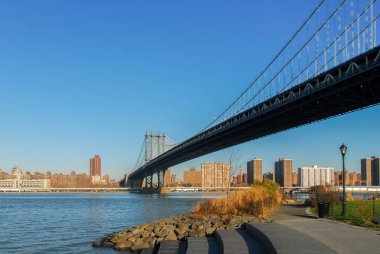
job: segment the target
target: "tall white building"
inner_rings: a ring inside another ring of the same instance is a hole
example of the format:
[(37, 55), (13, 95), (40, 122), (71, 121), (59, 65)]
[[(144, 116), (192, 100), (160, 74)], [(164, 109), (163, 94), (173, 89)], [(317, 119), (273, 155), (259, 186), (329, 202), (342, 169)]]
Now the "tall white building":
[(223, 163), (215, 162), (213, 163), (202, 163), (201, 165), (202, 183), (202, 187), (209, 187), (228, 188), (230, 185), (231, 163)]
[(334, 183), (334, 168), (330, 167), (319, 167), (315, 165), (311, 167), (302, 167), (298, 169), (298, 185), (301, 187), (310, 187), (318, 185), (323, 185), (328, 184), (333, 185)]

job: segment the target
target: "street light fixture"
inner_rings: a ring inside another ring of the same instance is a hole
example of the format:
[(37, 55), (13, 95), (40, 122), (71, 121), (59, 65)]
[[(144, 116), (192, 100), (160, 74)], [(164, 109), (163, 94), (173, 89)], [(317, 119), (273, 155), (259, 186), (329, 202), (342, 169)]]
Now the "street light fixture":
[(346, 195), (345, 191), (346, 187), (345, 178), (346, 178), (345, 161), (345, 157), (347, 150), (347, 146), (344, 144), (342, 144), (340, 148), (341, 153), (342, 157), (343, 167), (342, 172), (343, 170), (342, 175), (343, 194), (342, 203), (342, 213), (343, 219), (346, 219), (347, 213)]

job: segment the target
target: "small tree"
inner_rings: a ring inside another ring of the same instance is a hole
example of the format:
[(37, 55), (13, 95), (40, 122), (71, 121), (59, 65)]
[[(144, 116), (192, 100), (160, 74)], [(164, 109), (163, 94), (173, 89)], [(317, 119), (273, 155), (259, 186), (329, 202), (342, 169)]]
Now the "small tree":
[(252, 188), (255, 188), (255, 186), (260, 186), (264, 187), (267, 191), (269, 195), (269, 200), (270, 204), (269, 204), (272, 208), (273, 204), (276, 204), (280, 202), (280, 200), (279, 200), (281, 196), (279, 190), (279, 185), (273, 181), (269, 179), (265, 179), (262, 181), (260, 181), (256, 179), (252, 185)]
[(316, 207), (317, 203), (322, 203), (337, 204), (339, 201), (339, 194), (337, 190), (335, 189), (330, 185), (317, 185), (319, 186), (315, 186), (311, 187), (311, 202), (313, 207)]

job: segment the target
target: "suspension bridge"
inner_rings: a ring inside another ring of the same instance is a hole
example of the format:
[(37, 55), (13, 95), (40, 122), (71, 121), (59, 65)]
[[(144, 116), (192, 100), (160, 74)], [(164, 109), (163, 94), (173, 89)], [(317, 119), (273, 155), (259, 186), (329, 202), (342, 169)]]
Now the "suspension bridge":
[(203, 155), (245, 142), (343, 114), (375, 105), (380, 102), (380, 52), (378, 26), (380, 7), (379, 1), (373, 0), (353, 1), (355, 0), (331, 1), (322, 0), (264, 69), (233, 103), (228, 106), (221, 114), (201, 131), (183, 142), (177, 143), (171, 141), (164, 135), (146, 134), (144, 144), (133, 172), (129, 175), (127, 183), (129, 187), (141, 187), (144, 181), (146, 187), (152, 187), (153, 174), (158, 174), (158, 188), (162, 187), (166, 168)]

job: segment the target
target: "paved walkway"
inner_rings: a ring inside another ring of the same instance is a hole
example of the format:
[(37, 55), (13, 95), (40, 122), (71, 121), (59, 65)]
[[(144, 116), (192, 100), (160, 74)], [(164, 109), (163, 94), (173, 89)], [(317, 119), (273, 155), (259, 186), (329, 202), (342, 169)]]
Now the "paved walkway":
[(295, 220), (306, 219), (304, 218), (310, 219), (305, 213), (306, 207), (303, 205), (291, 204), (293, 205), (283, 205), (278, 207), (273, 213), (271, 217), (273, 218), (273, 222), (275, 222), (287, 220)]
[(338, 253), (343, 253), (347, 254), (356, 253), (372, 253), (380, 254), (380, 231), (353, 226), (346, 224), (324, 219), (313, 219), (305, 217), (305, 206), (302, 213), (302, 206), (287, 205), (279, 208), (273, 215), (273, 221), (305, 234), (319, 241)]
[(312, 237), (308, 235), (292, 229), (286, 226), (282, 225), (278, 223), (253, 223), (246, 225), (246, 229), (251, 236), (264, 245), (267, 251), (266, 253), (287, 254), (293, 254), (297, 253), (302, 254), (336, 254), (336, 252), (329, 247)]

